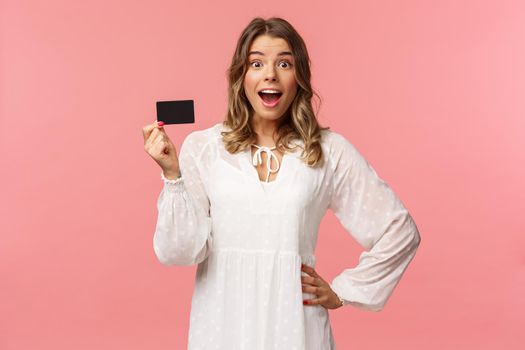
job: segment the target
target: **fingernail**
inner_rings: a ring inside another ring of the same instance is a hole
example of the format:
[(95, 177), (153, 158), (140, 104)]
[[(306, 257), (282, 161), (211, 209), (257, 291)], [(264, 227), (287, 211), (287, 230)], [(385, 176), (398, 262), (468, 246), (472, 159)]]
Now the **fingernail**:
[(162, 121), (158, 122), (159, 127), (160, 126), (163, 126), (165, 124), (163, 123), (165, 122)]
[(308, 304), (308, 300), (303, 300), (303, 305), (307, 305)]

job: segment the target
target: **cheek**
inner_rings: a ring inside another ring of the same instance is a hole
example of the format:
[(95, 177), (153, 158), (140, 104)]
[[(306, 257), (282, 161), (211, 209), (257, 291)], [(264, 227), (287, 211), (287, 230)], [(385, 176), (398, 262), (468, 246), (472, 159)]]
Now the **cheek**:
[(295, 77), (295, 75), (290, 75), (287, 80), (286, 83), (286, 88), (288, 91), (295, 92), (297, 89), (297, 85), (298, 87)]
[(244, 86), (249, 89), (252, 88), (254, 88), (255, 84), (255, 80), (253, 76), (249, 74), (246, 74), (244, 80)]
[(287, 86), (287, 90), (290, 92), (289, 97), (292, 101), (295, 96), (296, 95), (298, 86), (295, 81), (293, 81), (288, 85)]

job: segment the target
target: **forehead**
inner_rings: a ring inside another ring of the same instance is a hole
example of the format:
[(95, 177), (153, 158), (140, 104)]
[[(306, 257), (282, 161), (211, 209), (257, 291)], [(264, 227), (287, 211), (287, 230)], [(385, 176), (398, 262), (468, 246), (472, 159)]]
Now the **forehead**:
[(261, 35), (256, 37), (250, 46), (249, 53), (256, 51), (263, 53), (265, 55), (273, 56), (283, 52), (292, 52), (288, 44), (284, 39), (280, 38), (274, 38), (267, 35)]

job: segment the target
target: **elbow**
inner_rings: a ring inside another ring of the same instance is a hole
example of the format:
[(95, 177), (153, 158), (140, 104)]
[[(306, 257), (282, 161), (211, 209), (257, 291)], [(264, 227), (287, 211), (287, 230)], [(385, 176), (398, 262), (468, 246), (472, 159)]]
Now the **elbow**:
[(385, 306), (386, 305), (382, 304), (380, 305), (373, 305), (369, 307), (369, 311), (375, 312), (379, 312), (383, 310)]
[(366, 303), (354, 302), (350, 302), (351, 305), (355, 306), (355, 307), (365, 311), (378, 312), (382, 311), (385, 307), (386, 301), (382, 302), (376, 303)]
[(412, 236), (412, 240), (411, 240), (413, 248), (416, 249), (418, 248), (421, 242), (421, 237), (418, 229), (417, 226), (412, 218), (410, 216), (410, 221)]
[[(159, 262), (164, 265), (174, 265), (187, 266), (199, 264), (206, 259), (211, 250), (213, 237), (211, 233), (212, 226), (209, 218), (204, 222), (198, 222), (192, 221), (185, 226), (177, 227), (171, 225), (158, 224), (153, 239), (153, 248), (156, 256)], [(191, 226), (194, 229), (187, 229)]]
[(158, 241), (154, 238), (153, 245), (155, 254), (159, 262), (164, 265), (168, 265), (189, 266), (199, 264), (207, 258), (211, 250), (212, 241), (212, 237), (210, 235), (203, 244), (194, 244), (187, 246), (176, 244), (167, 244), (164, 242)]
[(161, 264), (170, 266), (171, 265), (178, 265), (182, 262), (179, 255), (175, 252), (172, 249), (171, 251), (161, 247), (154, 243), (154, 251), (157, 258), (157, 259)]
[(414, 234), (413, 242), (414, 248), (415, 249), (417, 249), (419, 246), (421, 242), (421, 238), (419, 232), (416, 230)]
[(193, 265), (198, 263), (196, 258), (184, 252), (180, 251), (176, 249), (162, 249), (158, 246), (154, 244), (154, 251), (158, 261), (162, 264), (169, 266), (175, 265), (182, 266), (188, 266)]

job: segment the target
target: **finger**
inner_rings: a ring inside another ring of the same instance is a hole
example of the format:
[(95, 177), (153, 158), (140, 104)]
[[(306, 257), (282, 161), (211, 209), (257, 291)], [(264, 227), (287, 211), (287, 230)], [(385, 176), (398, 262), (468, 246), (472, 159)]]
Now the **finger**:
[(154, 142), (160, 137), (165, 141), (167, 142), (168, 138), (169, 139), (167, 135), (164, 130), (159, 127), (159, 128), (154, 129), (151, 133), (150, 136), (146, 142), (145, 146), (146, 148), (151, 147)]
[(160, 132), (158, 129), (159, 128), (154, 128), (149, 134), (148, 138), (145, 141), (145, 148), (147, 149), (151, 146), (153, 142), (156, 138)]
[(303, 300), (303, 304), (308, 305), (319, 305), (323, 304), (326, 300), (326, 297), (322, 296), (324, 297), (315, 298), (311, 299), (307, 299)]
[(163, 140), (162, 138), (158, 138), (152, 143), (151, 148), (154, 154), (161, 155), (159, 154), (164, 153), (164, 150), (166, 146), (166, 144)]
[(319, 287), (312, 286), (308, 285), (302, 285), (302, 291), (306, 293), (310, 293), (312, 294), (319, 295), (320, 291)]
[(156, 129), (158, 129), (158, 123), (156, 120), (154, 123), (146, 125), (142, 130), (143, 132), (144, 141), (146, 141), (149, 137), (152, 132)]
[(169, 138), (164, 127), (159, 125), (157, 128), (158, 132), (164, 135), (167, 140)]
[(318, 278), (307, 276), (302, 276), (301, 279), (303, 283), (312, 285), (316, 286), (320, 286), (320, 282)]
[(311, 267), (307, 265), (303, 264), (302, 265), (301, 270), (314, 277), (319, 277), (319, 276), (315, 270)]
[(157, 147), (161, 144), (163, 148), (167, 143), (166, 140), (166, 138), (163, 134), (159, 132), (155, 138), (152, 142), (151, 147)]
[(328, 283), (316, 272), (314, 268), (306, 265), (302, 264), (302, 269), (303, 269), (305, 270), (303, 271), (312, 276), (319, 281), (316, 282), (318, 283), (316, 284), (320, 285)]

